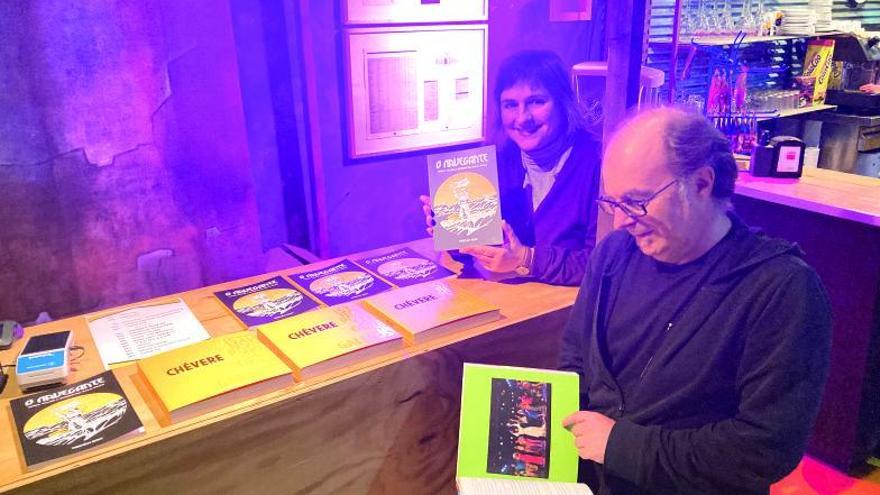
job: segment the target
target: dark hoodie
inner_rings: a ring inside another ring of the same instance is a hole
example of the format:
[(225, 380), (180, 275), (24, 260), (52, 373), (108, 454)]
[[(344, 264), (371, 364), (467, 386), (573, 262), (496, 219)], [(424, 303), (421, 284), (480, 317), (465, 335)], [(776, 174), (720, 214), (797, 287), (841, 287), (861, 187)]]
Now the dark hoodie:
[(501, 193), (502, 216), (510, 225), (523, 245), (535, 247), (532, 268), (532, 277), (547, 284), (576, 286), (581, 282), (590, 253), (595, 244), (596, 234), (597, 204), (595, 200), (599, 194), (599, 177), (601, 144), (582, 132), (575, 135), (572, 151), (566, 163), (561, 170), (549, 192), (536, 211), (532, 211), (531, 188), (523, 186), (525, 174), (520, 149), (511, 143), (499, 149), (499, 186)]
[(819, 406), (829, 360), (831, 322), (829, 301), (816, 272), (802, 261), (798, 246), (753, 232), (732, 214), (731, 250), (677, 320), (676, 331), (667, 335), (633, 394), (622, 401), (621, 385), (630, 390), (633, 384), (618, 384), (599, 350), (597, 336), (607, 325), (607, 295), (616, 290), (622, 268), (638, 253), (634, 240), (624, 231), (614, 231), (595, 249), (563, 336), (560, 368), (580, 373), (582, 382), (582, 409), (599, 412), (616, 420), (606, 449), (604, 465), (582, 462), (581, 476), (598, 495), (661, 494), (767, 494), (770, 485), (790, 472), (799, 462)]

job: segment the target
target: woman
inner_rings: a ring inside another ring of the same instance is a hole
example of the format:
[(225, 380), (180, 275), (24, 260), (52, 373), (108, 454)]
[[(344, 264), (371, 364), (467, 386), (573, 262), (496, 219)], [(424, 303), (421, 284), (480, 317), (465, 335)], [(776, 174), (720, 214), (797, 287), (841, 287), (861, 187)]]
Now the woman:
[[(595, 243), (597, 213), (595, 199), (598, 195), (601, 145), (586, 132), (566, 68), (553, 52), (529, 50), (512, 55), (503, 62), (497, 75), (494, 95), (497, 107), (496, 122), (505, 138), (498, 151), (499, 185), (505, 243), (501, 246), (473, 246), (460, 249), (462, 253), (469, 254), (487, 270), (530, 277), (546, 283), (561, 285), (579, 285), (583, 277), (588, 257)], [(433, 234), (433, 216), (429, 197), (421, 196), (429, 233)]]

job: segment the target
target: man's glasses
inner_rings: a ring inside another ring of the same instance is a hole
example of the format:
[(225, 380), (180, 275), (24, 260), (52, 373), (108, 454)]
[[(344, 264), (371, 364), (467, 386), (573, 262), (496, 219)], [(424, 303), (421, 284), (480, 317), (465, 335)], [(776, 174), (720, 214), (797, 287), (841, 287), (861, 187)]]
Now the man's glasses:
[(596, 200), (600, 209), (609, 215), (613, 215), (615, 208), (619, 209), (626, 215), (632, 218), (641, 217), (647, 215), (647, 205), (663, 192), (674, 184), (680, 180), (676, 178), (662, 187), (645, 199), (637, 200), (626, 199), (622, 201), (618, 201), (605, 197), (601, 197)]

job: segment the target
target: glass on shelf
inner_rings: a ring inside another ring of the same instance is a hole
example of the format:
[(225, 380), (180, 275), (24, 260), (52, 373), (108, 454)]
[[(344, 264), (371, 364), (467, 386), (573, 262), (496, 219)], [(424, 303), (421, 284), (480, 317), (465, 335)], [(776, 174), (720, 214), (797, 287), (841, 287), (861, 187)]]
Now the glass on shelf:
[(749, 36), (762, 35), (762, 21), (765, 14), (764, 0), (744, 0), (738, 12), (734, 12), (733, 4), (725, 0), (683, 0), (680, 16), (680, 34), (687, 36), (698, 36), (703, 37), (736, 35), (739, 31)]

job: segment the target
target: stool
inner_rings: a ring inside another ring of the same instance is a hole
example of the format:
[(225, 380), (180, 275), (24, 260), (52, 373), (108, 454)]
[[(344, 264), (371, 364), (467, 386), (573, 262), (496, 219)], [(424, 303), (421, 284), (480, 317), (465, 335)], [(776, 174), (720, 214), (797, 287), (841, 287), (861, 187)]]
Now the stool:
[[(665, 83), (665, 73), (659, 69), (643, 66), (641, 68), (639, 94), (637, 106), (638, 109), (660, 106), (659, 88)], [(607, 78), (607, 61), (590, 61), (579, 63), (572, 66), (571, 71), (572, 82), (576, 96), (580, 102), (579, 78), (584, 77), (596, 77)]]

